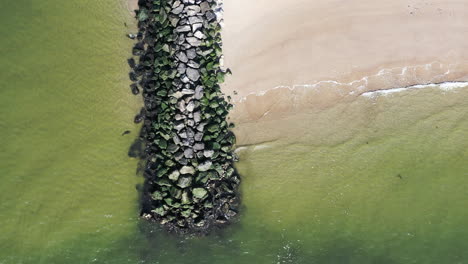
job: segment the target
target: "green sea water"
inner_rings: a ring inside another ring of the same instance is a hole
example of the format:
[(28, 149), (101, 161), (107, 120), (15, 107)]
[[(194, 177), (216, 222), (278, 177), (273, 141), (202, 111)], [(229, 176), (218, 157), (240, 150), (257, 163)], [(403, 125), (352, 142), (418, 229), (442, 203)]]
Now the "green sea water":
[[(227, 264), (247, 263), (390, 264), (410, 263), (459, 264), (468, 263), (468, 109), (468, 87), (445, 92), (435, 88), (422, 89), (373, 98), (359, 98), (319, 112), (305, 112), (291, 118), (291, 134), (277, 141), (241, 149), (238, 168), (243, 178), (242, 188), (243, 206), (240, 223), (203, 238), (180, 238), (169, 235), (138, 219), (138, 192), (135, 187), (143, 181), (136, 173), (137, 160), (128, 157), (127, 152), (139, 129), (131, 122), (141, 102), (129, 92), (126, 59), (130, 55), (131, 42), (123, 35), (135, 28), (124, 2), (107, 0), (92, 1), (18, 0), (0, 4), (0, 112), (1, 146), (0, 161), (0, 264), (76, 263)], [(120, 136), (124, 130), (132, 130), (130, 135)]]

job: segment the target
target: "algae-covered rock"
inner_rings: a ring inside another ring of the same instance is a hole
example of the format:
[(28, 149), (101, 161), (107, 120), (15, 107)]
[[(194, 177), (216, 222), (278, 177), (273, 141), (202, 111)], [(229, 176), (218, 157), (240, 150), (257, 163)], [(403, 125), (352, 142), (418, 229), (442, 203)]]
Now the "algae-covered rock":
[(177, 186), (179, 186), (181, 188), (186, 188), (191, 186), (192, 182), (192, 177), (188, 176), (182, 176), (178, 179)]
[(208, 160), (204, 162), (199, 165), (198, 164), (198, 168), (197, 166), (198, 170), (204, 172), (202, 171), (207, 171), (211, 168), (212, 164), (212, 161)]
[(180, 173), (183, 174), (188, 174), (193, 175), (195, 172), (195, 168), (194, 168), (191, 166), (184, 166), (180, 169)]
[(208, 191), (206, 189), (202, 188), (194, 188), (192, 192), (194, 198), (199, 199), (197, 200), (202, 200), (206, 198), (208, 195)]

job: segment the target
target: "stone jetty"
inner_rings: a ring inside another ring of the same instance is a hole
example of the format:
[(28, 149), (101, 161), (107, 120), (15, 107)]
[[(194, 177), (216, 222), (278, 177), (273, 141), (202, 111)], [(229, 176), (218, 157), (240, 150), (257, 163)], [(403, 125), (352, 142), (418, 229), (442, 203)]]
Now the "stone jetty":
[(232, 165), (237, 159), (232, 150), (235, 143), (235, 136), (229, 129), (235, 125), (228, 123), (227, 116), (232, 106), (219, 89), (228, 70), (223, 68), (221, 34), (223, 5), (222, 1), (208, 0), (140, 0), (136, 14), (139, 30), (138, 34), (132, 35), (137, 41), (133, 48), (133, 55), (137, 56), (139, 60), (129, 59), (129, 64), (132, 70), (129, 75), (133, 83), (130, 88), (133, 94), (142, 94), (145, 106), (135, 119), (135, 122), (143, 122), (141, 137), (146, 143), (145, 155), (146, 161), (141, 214), (143, 218), (156, 221), (169, 230), (180, 232), (206, 232), (213, 227), (226, 225), (235, 220), (239, 209), (239, 200), (238, 187), (241, 179)]

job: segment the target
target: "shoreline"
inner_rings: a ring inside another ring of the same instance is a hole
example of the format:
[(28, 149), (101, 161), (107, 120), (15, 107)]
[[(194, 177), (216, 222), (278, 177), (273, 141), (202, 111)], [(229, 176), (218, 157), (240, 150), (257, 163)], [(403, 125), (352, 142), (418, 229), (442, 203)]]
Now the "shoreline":
[(468, 34), (468, 18), (462, 14), (468, 12), (468, 7), (459, 0), (443, 3), (428, 2), (424, 4), (413, 1), (398, 0), (384, 3), (367, 0), (352, 2), (317, 0), (312, 6), (307, 0), (293, 0), (272, 5), (266, 0), (259, 0), (252, 3), (245, 0), (225, 1), (225, 26), (223, 32), (225, 63), (233, 72), (223, 87), (223, 92), (231, 97), (235, 106), (229, 117), (238, 126), (235, 130), (240, 145), (258, 143), (272, 139), (268, 135), (254, 136), (258, 131), (243, 132), (254, 123), (258, 125), (273, 123), (283, 126), (282, 120), (310, 111), (323, 111), (344, 102), (352, 102), (365, 92), (432, 83), (468, 81), (468, 43), (463, 36)]

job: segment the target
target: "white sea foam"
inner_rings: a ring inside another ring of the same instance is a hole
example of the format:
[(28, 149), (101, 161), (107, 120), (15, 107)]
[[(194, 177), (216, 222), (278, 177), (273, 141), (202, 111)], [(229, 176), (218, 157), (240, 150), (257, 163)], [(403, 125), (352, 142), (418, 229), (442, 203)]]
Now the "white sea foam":
[[(303, 89), (318, 90), (319, 87), (326, 85), (329, 85), (333, 87), (327, 87), (327, 91), (333, 88), (339, 89), (339, 87), (351, 87), (355, 85), (360, 85), (354, 90), (349, 92), (348, 95), (362, 95), (367, 94), (372, 92), (361, 93), (366, 90), (366, 89), (369, 84), (369, 79), (373, 77), (381, 77), (385, 75), (399, 70), (401, 72), (397, 75), (403, 76), (408, 73), (412, 69), (421, 69), (430, 70), (434, 65), (439, 66), (445, 66), (437, 61), (426, 64), (416, 65), (409, 67), (399, 67), (384, 69), (379, 70), (375, 75), (367, 76), (363, 77), (363, 78), (346, 83), (333, 80), (326, 80), (320, 81), (310, 84), (281, 85), (268, 89), (250, 93), (240, 98), (234, 99), (234, 102), (238, 102), (241, 103), (246, 101), (248, 97), (253, 96), (263, 96), (270, 92), (274, 91), (278, 89), (286, 89), (290, 91), (293, 91), (297, 89)], [(446, 65), (449, 68), (446, 72), (435, 77), (442, 77), (450, 74), (450, 69), (454, 64)], [(402, 91), (400, 88), (393, 88), (395, 89), (382, 90), (380, 91), (385, 91), (392, 90), (392, 92), (383, 92), (383, 94), (387, 94), (395, 92)], [(413, 86), (417, 88), (417, 85)]]
[(419, 89), (434, 88), (438, 88), (441, 90), (445, 91), (449, 91), (460, 88), (468, 87), (468, 82), (443, 82), (445, 83), (435, 84), (433, 83), (429, 84), (415, 85), (407, 87), (401, 87), (382, 90), (373, 91), (365, 92), (360, 95), (369, 98), (374, 98), (380, 96), (386, 96), (392, 94), (410, 90)]

